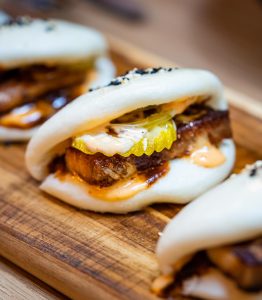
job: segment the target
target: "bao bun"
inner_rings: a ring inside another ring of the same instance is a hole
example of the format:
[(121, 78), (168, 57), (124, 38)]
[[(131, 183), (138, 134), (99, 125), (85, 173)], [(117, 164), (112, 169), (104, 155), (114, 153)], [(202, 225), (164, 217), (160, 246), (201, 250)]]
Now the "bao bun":
[[(151, 105), (158, 105), (175, 101), (184, 97), (200, 95), (210, 95), (209, 105), (217, 109), (226, 109), (227, 105), (224, 98), (222, 86), (217, 77), (207, 71), (190, 69), (149, 69), (142, 74), (139, 70), (135, 70), (127, 75), (116, 79), (108, 86), (95, 90), (80, 97), (67, 106), (44, 124), (30, 142), (26, 154), (26, 163), (29, 171), (35, 179), (43, 182), (41, 188), (47, 192), (63, 200), (76, 206), (101, 212), (109, 212), (122, 213), (137, 210), (154, 202), (167, 202), (186, 203), (224, 179), (230, 172), (234, 163), (235, 154), (233, 140), (224, 140), (220, 147), (226, 158), (226, 162), (218, 167), (210, 169), (199, 167), (184, 159), (177, 159), (170, 162), (170, 172), (160, 179), (149, 188), (126, 200), (113, 202), (108, 202), (92, 197), (85, 186), (68, 180), (61, 181), (48, 173), (48, 165), (56, 155), (63, 153), (70, 138), (80, 133), (94, 128), (110, 121), (128, 112)], [(189, 176), (193, 179), (188, 181)]]
[[(110, 59), (106, 57), (107, 53), (107, 44), (102, 34), (93, 29), (69, 22), (58, 20), (50, 20), (32, 19), (25, 17), (9, 21), (0, 26), (0, 69), (5, 70), (23, 67), (33, 65), (42, 65), (53, 66), (65, 64), (80, 63), (85, 63), (90, 60), (94, 60), (94, 66), (96, 73), (96, 78), (87, 82), (86, 91), (90, 88), (94, 88), (107, 83), (115, 76), (115, 69)], [(12, 128), (0, 126), (0, 141), (22, 141), (29, 140), (36, 131), (37, 127), (26, 129)]]
[[(239, 175), (233, 175), (223, 183), (198, 198), (187, 206), (179, 213), (175, 217), (165, 228), (158, 242), (156, 252), (161, 272), (166, 275), (178, 272), (190, 259), (197, 251), (204, 250), (220, 246), (246, 241), (261, 236), (262, 232), (262, 163), (261, 161), (249, 167)], [(187, 280), (184, 287), (189, 295), (206, 299), (261, 299), (262, 295), (251, 297), (252, 294), (246, 295), (237, 289), (231, 280), (225, 279), (219, 271), (215, 270), (211, 270), (210, 274)], [(208, 290), (214, 283), (216, 288)], [(215, 298), (216, 291), (220, 296)]]
[(58, 20), (50, 20), (32, 19), (24, 17), (0, 26), (0, 68), (5, 69), (16, 68), (25, 65), (40, 64), (44, 63), (48, 65), (55, 65), (76, 62), (95, 57), (106, 55), (107, 46), (105, 40), (101, 34), (93, 29), (69, 22)]

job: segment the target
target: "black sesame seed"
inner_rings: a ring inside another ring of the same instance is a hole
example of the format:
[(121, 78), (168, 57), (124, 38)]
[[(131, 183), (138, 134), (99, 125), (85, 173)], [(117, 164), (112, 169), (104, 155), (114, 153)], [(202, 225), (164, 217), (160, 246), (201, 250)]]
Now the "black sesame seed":
[(151, 72), (149, 73), (152, 74), (158, 73), (162, 68), (163, 70), (165, 69), (160, 67), (158, 68), (152, 68)]
[(11, 26), (15, 25), (20, 26), (25, 26), (31, 24), (33, 20), (32, 18), (24, 16), (20, 17), (13, 18), (11, 17), (6, 20), (7, 21), (2, 24), (0, 25), (2, 26)]
[(252, 177), (259, 176), (260, 174), (260, 179), (262, 179), (262, 172), (261, 174), (262, 168), (262, 161), (260, 160), (261, 161), (257, 161), (249, 170), (249, 176)]
[(257, 172), (257, 168), (255, 166), (254, 168), (250, 170), (249, 176), (252, 177), (256, 176)]
[(139, 74), (142, 75), (147, 74), (146, 70), (144, 69), (137, 69), (136, 71), (135, 69), (135, 74)]
[(53, 31), (55, 28), (55, 24), (52, 24), (50, 23), (46, 26), (45, 31), (48, 32)]
[(26, 21), (22, 18), (19, 18), (18, 20), (17, 18), (16, 24), (20, 26), (22, 26), (29, 23), (25, 22)]
[[(134, 68), (133, 70), (127, 71), (124, 75), (120, 76), (113, 80), (108, 84), (104, 86), (103, 87), (115, 86), (123, 84), (131, 80), (132, 80), (132, 76), (135, 75), (141, 76), (146, 75), (155, 74), (161, 71), (170, 72), (179, 68), (165, 68), (161, 67), (155, 68), (157, 67), (153, 68), (149, 68), (141, 69)], [(93, 88), (89, 89), (89, 92), (102, 88), (102, 87), (97, 87), (99, 88)]]
[(121, 84), (121, 81), (117, 79), (112, 81), (111, 81), (109, 85), (116, 86)]

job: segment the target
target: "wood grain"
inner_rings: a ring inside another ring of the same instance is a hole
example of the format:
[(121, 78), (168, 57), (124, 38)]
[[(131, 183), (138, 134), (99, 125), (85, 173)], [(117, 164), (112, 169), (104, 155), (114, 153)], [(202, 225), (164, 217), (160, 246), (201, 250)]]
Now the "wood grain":
[(34, 277), (14, 265), (5, 259), (0, 256), (0, 299), (3, 300), (40, 300), (65, 300), (69, 298), (60, 294), (45, 284), (44, 284)]
[[(179, 210), (181, 206), (171, 205), (155, 205), (142, 211), (126, 215), (97, 214), (90, 212), (76, 209), (50, 196), (39, 191), (37, 182), (32, 179), (24, 168), (24, 155), (25, 145), (0, 145), (0, 170), (1, 174), (0, 189), (0, 254), (71, 298), (78, 299), (157, 299), (149, 290), (152, 279), (156, 277), (158, 272), (154, 251), (159, 234), (167, 223)], [(261, 121), (232, 106), (231, 111), (235, 133), (239, 142), (245, 144), (245, 148), (238, 146), (237, 151), (237, 163), (234, 170), (238, 171), (247, 163), (251, 163), (262, 155), (251, 151), (249, 147), (260, 145), (259, 138), (255, 130), (250, 130), (248, 143), (244, 140), (246, 135), (246, 126), (253, 126)], [(118, 71), (122, 72), (135, 66), (143, 66), (139, 60), (128, 56), (129, 51), (124, 51), (115, 48), (112, 52), (112, 56), (118, 67)], [(155, 60), (148, 64), (159, 65), (159, 61)]]

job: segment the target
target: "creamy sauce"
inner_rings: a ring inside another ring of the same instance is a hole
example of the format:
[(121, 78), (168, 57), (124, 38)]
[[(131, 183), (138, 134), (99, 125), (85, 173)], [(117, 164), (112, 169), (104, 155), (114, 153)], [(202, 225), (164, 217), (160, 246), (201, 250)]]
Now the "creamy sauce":
[(103, 199), (101, 200), (107, 201), (111, 201), (109, 202), (124, 200), (130, 198), (134, 196), (138, 193), (146, 189), (147, 189), (148, 186), (147, 181), (141, 176), (137, 175), (133, 177), (133, 178), (125, 180), (120, 181), (113, 185), (109, 187), (102, 187), (102, 188), (94, 186), (89, 185), (88, 190), (89, 194), (96, 198)]
[(1, 116), (0, 117), (0, 125), (7, 127), (24, 129), (31, 128), (34, 126), (43, 122), (50, 117), (57, 111), (67, 104), (73, 99), (75, 98), (83, 92), (83, 85), (78, 85), (80, 86), (71, 87), (65, 95), (59, 95), (53, 98), (52, 100), (47, 98), (47, 99), (44, 98), (40, 100), (30, 103), (24, 104), (18, 107), (13, 109), (9, 112)]
[(144, 128), (134, 127), (122, 126), (119, 131), (115, 127), (114, 130), (118, 136), (114, 136), (106, 132), (106, 126), (102, 127), (88, 133), (75, 138), (73, 143), (73, 147), (74, 147), (85, 153), (92, 152), (90, 153), (95, 153), (99, 152), (103, 153), (108, 156), (111, 156), (117, 153), (125, 153), (132, 148), (134, 144), (138, 142), (144, 137), (147, 132)]
[(52, 105), (48, 103), (40, 102), (41, 103), (33, 104), (26, 104), (18, 108), (12, 110), (10, 113), (6, 114), (0, 118), (0, 124), (7, 127), (26, 128), (32, 127), (31, 125), (37, 124), (40, 120), (44, 119), (48, 116), (52, 114), (54, 111)]
[(191, 105), (197, 103), (199, 103), (205, 100), (206, 98), (207, 97), (199, 96), (191, 96), (193, 97), (188, 97), (182, 98), (173, 102), (161, 105), (161, 110), (163, 111), (167, 111), (171, 113), (173, 115), (181, 114), (183, 112)]
[(148, 188), (149, 185), (147, 181), (144, 176), (136, 175), (131, 178), (126, 180), (122, 180), (108, 187), (101, 187), (89, 184), (77, 176), (73, 175), (69, 172), (65, 172), (57, 171), (54, 175), (62, 181), (64, 180), (69, 181), (75, 185), (79, 185), (85, 188), (86, 192), (93, 197), (103, 201), (113, 202), (125, 200), (134, 196), (138, 193)]
[[(104, 125), (87, 132), (74, 138), (72, 146), (77, 149), (87, 154), (102, 153), (108, 156), (111, 156), (115, 154), (124, 154), (128, 152), (133, 146), (144, 138), (149, 132), (144, 126), (134, 126), (127, 124), (120, 124), (104, 124)], [(198, 103), (203, 101), (208, 98), (204, 96), (194, 96), (190, 97), (186, 97), (170, 103), (164, 104), (159, 106), (161, 113), (165, 113), (170, 116), (171, 115), (181, 114), (187, 108), (194, 103)], [(147, 139), (143, 140), (144, 152), (147, 148)], [(108, 126), (112, 128), (115, 134), (112, 134), (107, 130)], [(162, 133), (159, 127), (154, 128), (160, 132), (158, 133)], [(137, 111), (134, 111), (135, 116), (139, 115)], [(158, 135), (153, 133), (154, 129), (150, 131), (152, 131), (152, 135), (156, 136)], [(174, 127), (176, 127), (174, 122)], [(159, 152), (160, 150), (156, 150)]]
[(191, 161), (195, 164), (203, 167), (210, 168), (216, 167), (223, 164), (226, 160), (226, 159), (223, 153), (218, 148), (211, 144), (207, 138), (200, 138), (195, 144), (192, 149), (190, 156)]
[(136, 174), (130, 178), (123, 180), (121, 180), (112, 185), (108, 187), (100, 187), (95, 185), (91, 185), (76, 175), (73, 174), (64, 169), (63, 164), (59, 166), (61, 167), (55, 172), (55, 176), (61, 181), (65, 180), (69, 181), (75, 185), (81, 185), (81, 187), (85, 189), (87, 193), (93, 197), (103, 201), (113, 202), (126, 200), (134, 196), (138, 193), (146, 189), (156, 182), (156, 181), (167, 173), (169, 169), (169, 165), (170, 164), (166, 163), (162, 165), (148, 170), (140, 174)]
[(43, 122), (54, 114), (58, 110), (69, 102), (83, 93), (87, 90), (91, 80), (95, 79), (97, 75), (94, 66), (94, 58), (90, 60), (71, 64), (53, 66), (41, 65), (34, 65), (5, 72), (5, 79), (2, 85), (2, 93), (10, 102), (4, 110), (0, 117), (0, 125), (7, 127), (23, 129), (31, 128)]

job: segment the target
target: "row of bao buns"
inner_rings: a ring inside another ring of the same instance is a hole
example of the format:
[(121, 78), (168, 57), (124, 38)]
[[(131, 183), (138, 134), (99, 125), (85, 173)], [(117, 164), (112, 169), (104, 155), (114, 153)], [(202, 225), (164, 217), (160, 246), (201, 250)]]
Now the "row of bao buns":
[(93, 87), (96, 87), (109, 81), (115, 73), (115, 69), (107, 54), (107, 44), (104, 37), (98, 32), (90, 28), (63, 21), (33, 19), (25, 17), (14, 19), (8, 19), (0, 28), (0, 78), (1, 82), (0, 89), (0, 141), (22, 141), (29, 140), (41, 124), (70, 102)]
[(186, 204), (192, 200), (166, 227), (158, 243), (156, 252), (162, 274), (153, 283), (152, 292), (170, 299), (183, 295), (207, 299), (262, 299), (262, 168), (261, 161), (219, 185), (230, 173), (234, 165), (235, 153), (227, 105), (221, 83), (215, 75), (205, 70), (169, 68), (134, 69), (114, 79), (114, 67), (108, 56), (107, 44), (103, 36), (93, 29), (63, 21), (20, 18), (15, 20), (11, 19), (0, 27), (0, 141), (19, 141), (31, 139), (26, 152), (26, 165), (31, 175), (41, 183), (40, 189), (59, 199), (77, 207), (98, 212), (126, 213), (142, 209), (146, 206), (158, 202)]

